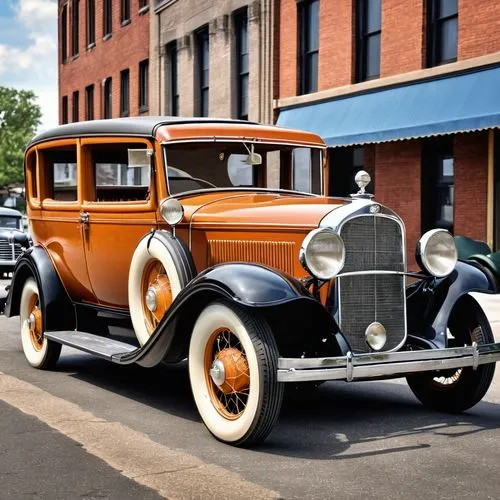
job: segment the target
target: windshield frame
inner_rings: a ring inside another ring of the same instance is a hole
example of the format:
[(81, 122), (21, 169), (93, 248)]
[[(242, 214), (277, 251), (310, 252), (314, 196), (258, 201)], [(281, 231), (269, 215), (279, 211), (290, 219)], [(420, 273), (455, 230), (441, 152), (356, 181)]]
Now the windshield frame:
[(22, 231), (22, 217), (15, 215), (0, 214), (0, 221), (3, 219), (13, 219), (17, 222), (16, 227), (2, 226), (4, 225), (0, 224), (0, 230), (17, 230)]
[[(298, 194), (309, 197), (321, 197), (326, 196), (325, 177), (326, 146), (299, 141), (289, 141), (285, 140), (279, 141), (260, 140), (256, 138), (232, 138), (214, 137), (213, 140), (203, 139), (183, 139), (159, 142), (162, 148), (162, 158), (164, 170), (165, 181), (168, 197), (178, 198), (197, 194), (201, 194), (209, 192), (226, 192), (237, 191), (252, 192), (275, 193)], [(167, 150), (168, 146), (178, 144), (201, 143), (240, 143), (244, 148), (244, 144), (249, 144), (304, 148), (315, 149), (319, 151), (320, 175), (321, 194), (318, 194), (290, 189), (255, 187), (240, 187), (238, 186), (226, 187), (204, 188), (186, 191), (174, 194), (171, 193), (168, 175)]]

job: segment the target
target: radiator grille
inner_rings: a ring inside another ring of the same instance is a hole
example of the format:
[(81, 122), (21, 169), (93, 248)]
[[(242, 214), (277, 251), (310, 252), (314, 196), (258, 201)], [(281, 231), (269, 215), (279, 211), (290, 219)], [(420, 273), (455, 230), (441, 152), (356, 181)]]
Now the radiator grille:
[[(338, 278), (339, 284), (340, 312), (340, 327), (355, 352), (366, 352), (370, 350), (365, 341), (365, 333), (367, 326), (376, 320), (386, 327), (388, 341), (382, 350), (390, 350), (399, 346), (406, 336), (405, 307), (405, 282), (403, 276), (385, 274), (346, 276)], [(377, 270), (378, 271), (404, 271), (404, 252), (402, 227), (395, 219), (381, 216), (362, 216), (351, 219), (340, 229), (346, 250), (346, 260), (342, 273)]]
[(295, 244), (291, 242), (255, 241), (234, 240), (208, 240), (208, 265), (212, 266), (216, 264), (227, 262), (242, 261), (261, 264), (278, 269), (288, 274), (293, 275), (294, 267), (294, 250)]
[(11, 243), (6, 240), (0, 240), (0, 260), (8, 260), (10, 261), (16, 259), (13, 255), (13, 248)]

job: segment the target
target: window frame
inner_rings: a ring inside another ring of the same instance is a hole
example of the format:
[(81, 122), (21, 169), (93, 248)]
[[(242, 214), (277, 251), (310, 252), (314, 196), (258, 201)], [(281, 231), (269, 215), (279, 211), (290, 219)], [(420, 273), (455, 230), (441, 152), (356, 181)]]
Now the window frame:
[(130, 23), (131, 21), (131, 11), (130, 0), (121, 0), (120, 5), (121, 3), (120, 10), (120, 15), (121, 25), (123, 26)]
[(103, 0), (103, 37), (105, 40), (112, 36), (112, 0)]
[[(382, 0), (356, 0), (356, 82), (360, 82), (372, 80), (380, 78), (381, 54), (381, 39), (382, 17)], [(375, 75), (368, 75), (369, 50), (369, 42), (376, 37), (379, 39), (378, 46), (378, 73)], [(380, 5), (380, 17), (379, 28), (368, 32), (368, 19), (369, 3), (377, 1)]]
[(88, 85), (85, 89), (85, 119), (88, 120), (93, 120), (94, 118), (94, 84), (90, 84), (92, 85)]
[(62, 8), (61, 15), (61, 63), (64, 64), (67, 62), (68, 58), (68, 8), (66, 3)]
[(79, 110), (79, 91), (77, 90), (72, 93), (72, 123), (79, 122), (80, 115)]
[(71, 6), (72, 6), (72, 51), (71, 53), (73, 58), (79, 55), (79, 0), (72, 0)]
[(69, 117), (68, 100), (68, 96), (62, 96), (61, 105), (61, 120), (62, 124), (67, 124), (68, 122)]
[(147, 112), (149, 108), (149, 58), (139, 62), (139, 113)]
[[(298, 27), (298, 41), (299, 51), (298, 56), (299, 82), (299, 95), (313, 93), (318, 91), (319, 67), (319, 31), (320, 17), (319, 13), (320, 5), (319, 0), (303, 0), (297, 4), (298, 11), (297, 15)], [(313, 26), (312, 8), (315, 3), (317, 6), (317, 18), (316, 23), (318, 28), (315, 35), (316, 47), (310, 47), (309, 43)], [(313, 75), (312, 59), (316, 56), (316, 68), (315, 75)]]
[(95, 10), (95, 0), (87, 0), (86, 9), (86, 24), (87, 48), (95, 46), (96, 39)]
[[(458, 53), (458, 0), (456, 12), (439, 18), (439, 8), (443, 0), (427, 0), (426, 6), (427, 10), (427, 36), (426, 59), (427, 67), (433, 67), (457, 61)], [(444, 24), (455, 19), (456, 38), (457, 42), (455, 56), (444, 60), (441, 51), (442, 32)]]
[(235, 56), (236, 61), (235, 68), (236, 90), (236, 118), (244, 120), (248, 120), (249, 112), (249, 77), (250, 73), (249, 62), (249, 38), (248, 7), (234, 13), (233, 18), (235, 37)]
[[(196, 53), (197, 69), (196, 73), (197, 81), (197, 88), (198, 94), (197, 99), (198, 103), (197, 108), (197, 116), (202, 117), (208, 117), (210, 112), (209, 104), (210, 94), (210, 50), (209, 31), (208, 26), (205, 26), (195, 32), (196, 42)], [(206, 69), (204, 66), (204, 62), (206, 62)]]
[[(104, 82), (103, 89), (103, 118), (108, 119), (112, 118), (112, 107), (113, 109), (112, 102), (112, 77), (107, 77)], [(109, 85), (109, 90), (108, 88)]]
[(169, 42), (166, 46), (167, 62), (167, 77), (169, 93), (168, 98), (168, 106), (169, 108), (168, 113), (172, 116), (179, 116), (179, 103), (178, 70), (178, 47), (177, 40)]
[(120, 72), (120, 117), (128, 117), (130, 114), (130, 70), (127, 68)]

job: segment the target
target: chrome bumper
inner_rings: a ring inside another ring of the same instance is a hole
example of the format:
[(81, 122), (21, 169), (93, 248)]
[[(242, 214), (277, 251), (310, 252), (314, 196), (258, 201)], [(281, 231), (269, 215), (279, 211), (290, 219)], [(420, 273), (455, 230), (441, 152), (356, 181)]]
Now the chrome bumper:
[(393, 376), (402, 376), (410, 373), (470, 367), (476, 369), (479, 365), (500, 361), (500, 343), (482, 345), (472, 344), (474, 345), (458, 348), (454, 348), (410, 351), (386, 353), (372, 353), (355, 355), (349, 352), (346, 356), (329, 358), (278, 358), (278, 382), (291, 382), (341, 380), (352, 381), (358, 379), (366, 379)]

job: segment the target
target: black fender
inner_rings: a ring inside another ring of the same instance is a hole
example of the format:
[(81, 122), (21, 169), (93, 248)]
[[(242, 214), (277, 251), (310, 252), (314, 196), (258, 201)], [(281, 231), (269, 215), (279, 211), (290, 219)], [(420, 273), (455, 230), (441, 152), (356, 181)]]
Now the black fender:
[(457, 302), (470, 292), (477, 291), (494, 291), (488, 277), (476, 267), (466, 262), (458, 261), (454, 270), (449, 276), (439, 279), (431, 277), (409, 286), (407, 290), (407, 320), (409, 339), (414, 339), (416, 344), (420, 340), (421, 347), (435, 348), (442, 348), (447, 346), (447, 339), (446, 330), (451, 313)]
[(254, 309), (256, 314), (262, 314), (268, 322), (276, 338), (280, 355), (285, 357), (292, 356), (342, 355), (348, 351), (349, 347), (333, 318), (299, 281), (284, 274), (277, 270), (256, 264), (238, 263), (230, 263), (216, 266), (205, 271), (197, 276), (176, 298), (148, 342), (139, 350), (121, 356), (116, 361), (122, 364), (137, 363), (143, 366), (153, 366), (162, 361), (175, 362), (182, 360), (187, 356), (192, 329), (199, 314), (213, 300), (225, 300), (234, 302), (244, 307)]
[(40, 246), (35, 246), (30, 248), (21, 255), (16, 263), (5, 309), (5, 316), (10, 317), (19, 315), (20, 302), (22, 290), (25, 282), (29, 277), (34, 277), (39, 288), (44, 330), (74, 330), (76, 325), (75, 309), (64, 287), (46, 250)]

